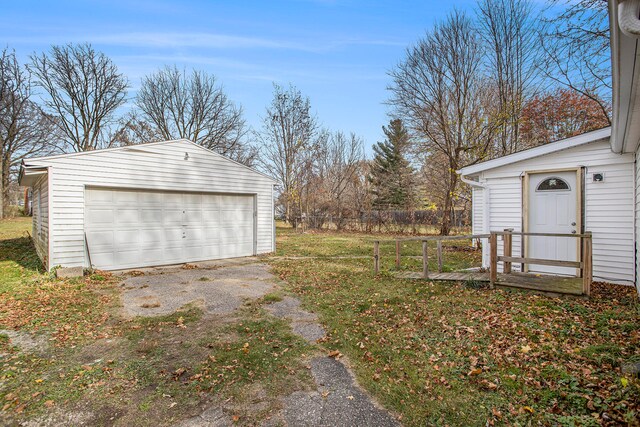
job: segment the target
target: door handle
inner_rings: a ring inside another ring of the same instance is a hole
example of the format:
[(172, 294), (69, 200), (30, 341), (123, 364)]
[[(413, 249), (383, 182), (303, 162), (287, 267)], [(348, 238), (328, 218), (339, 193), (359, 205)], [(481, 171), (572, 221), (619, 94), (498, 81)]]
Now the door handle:
[(572, 234), (576, 234), (576, 230), (572, 230), (571, 233)]
[(572, 222), (571, 224), (572, 226), (576, 226), (576, 222)]

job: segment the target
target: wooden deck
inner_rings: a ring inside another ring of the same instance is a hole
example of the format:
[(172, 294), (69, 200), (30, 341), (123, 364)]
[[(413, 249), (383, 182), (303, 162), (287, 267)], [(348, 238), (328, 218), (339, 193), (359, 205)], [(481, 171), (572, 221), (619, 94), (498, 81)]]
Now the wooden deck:
[[(498, 287), (525, 289), (559, 294), (578, 295), (583, 295), (583, 283), (582, 278), (524, 273), (518, 273), (514, 272), (509, 274), (498, 274), (498, 279), (494, 285)], [(472, 272), (451, 272), (447, 273), (430, 273), (427, 280), (436, 281), (447, 281), (464, 282), (470, 280), (485, 282), (490, 282), (490, 277), (488, 273)], [(419, 279), (424, 280), (422, 274), (417, 272), (397, 272), (396, 277), (408, 279)]]

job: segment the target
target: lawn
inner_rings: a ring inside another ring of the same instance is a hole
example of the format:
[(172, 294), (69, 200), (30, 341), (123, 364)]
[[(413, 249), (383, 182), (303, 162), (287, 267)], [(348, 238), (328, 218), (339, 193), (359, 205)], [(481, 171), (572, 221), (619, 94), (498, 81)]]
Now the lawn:
[[(592, 299), (553, 298), (518, 291), (477, 289), (475, 284), (435, 283), (397, 279), (392, 276), (395, 249), (392, 242), (382, 247), (383, 263), (382, 273), (374, 277), (372, 259), (361, 256), (371, 254), (374, 235), (323, 232), (302, 234), (281, 226), (278, 230), (278, 254), (269, 261), (280, 278), (287, 281), (289, 291), (299, 296), (308, 308), (317, 312), (330, 333), (325, 347), (336, 349), (346, 355), (359, 380), (385, 407), (396, 412), (406, 425), (538, 425), (637, 425), (640, 414), (640, 385), (637, 379), (622, 373), (622, 364), (640, 361), (640, 305), (633, 288), (595, 285)], [(453, 269), (478, 265), (479, 253), (469, 248), (469, 242), (460, 242), (445, 253), (446, 268)], [(419, 244), (409, 244), (401, 250), (408, 255), (419, 255)], [(419, 260), (408, 259), (403, 268), (419, 268)]]
[[(440, 425), (633, 425), (639, 414), (640, 391), (638, 380), (621, 372), (623, 363), (640, 360), (640, 306), (631, 288), (595, 286), (592, 299), (552, 298), (525, 293), (477, 288), (475, 283), (455, 284), (394, 279), (394, 243), (382, 244), (382, 273), (374, 277), (371, 256), (374, 235), (329, 232), (301, 234), (286, 228), (278, 228), (278, 253), (264, 258), (284, 282), (285, 291), (300, 297), (307, 308), (318, 313), (328, 333), (326, 341), (312, 347), (291, 333), (290, 325), (267, 314), (263, 305), (281, 299), (281, 292), (247, 304), (224, 322), (213, 319), (196, 306), (186, 306), (172, 315), (152, 318), (122, 318), (120, 279), (101, 271), (79, 279), (59, 280), (42, 271), (28, 237), (29, 219), (0, 221), (0, 330), (0, 361), (2, 368), (0, 375), (1, 425), (30, 421), (35, 425), (170, 425), (198, 414), (210, 404), (222, 405), (238, 425), (258, 425), (281, 407), (281, 398), (312, 384), (305, 366), (311, 355), (338, 351), (346, 356), (360, 383), (407, 426)], [(446, 244), (445, 270), (479, 266), (480, 253), (463, 240)], [(420, 243), (403, 243), (403, 268), (420, 270)], [(31, 340), (35, 350), (27, 353), (10, 344), (8, 335), (16, 333)]]
[(0, 293), (8, 291), (12, 289), (26, 278), (30, 277), (41, 270), (42, 266), (34, 250), (32, 250), (31, 241), (29, 235), (31, 231), (31, 218), (20, 217), (20, 218), (9, 219), (0, 221), (0, 278)]
[[(0, 425), (17, 425), (29, 420), (34, 425), (117, 425), (156, 426), (171, 425), (199, 414), (210, 405), (221, 405), (239, 425), (253, 425), (268, 417), (281, 406), (280, 398), (296, 390), (303, 390), (312, 382), (304, 364), (306, 357), (319, 351), (292, 334), (289, 324), (267, 314), (263, 307), (273, 295), (263, 301), (248, 302), (230, 318), (222, 320), (206, 316), (199, 307), (186, 306), (170, 316), (128, 319), (122, 317), (120, 280), (107, 273), (99, 272), (78, 279), (58, 280), (42, 270), (26, 232), (30, 227), (30, 218), (0, 221), (0, 365)], [(31, 351), (24, 351), (10, 343), (8, 334), (16, 334)]]

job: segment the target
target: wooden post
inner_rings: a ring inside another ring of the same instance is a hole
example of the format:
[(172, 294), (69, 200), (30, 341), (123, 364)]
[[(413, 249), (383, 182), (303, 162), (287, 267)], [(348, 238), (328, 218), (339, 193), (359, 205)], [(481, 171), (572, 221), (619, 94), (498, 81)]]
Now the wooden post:
[[(503, 236), (503, 246), (504, 256), (511, 257), (512, 255), (512, 234), (510, 233), (513, 229), (505, 229), (504, 231), (508, 233)], [(505, 274), (511, 273), (512, 262), (503, 261), (503, 270)]]
[(426, 241), (422, 241), (423, 264), (423, 277), (424, 279), (428, 279), (429, 275), (428, 268), (428, 242)]
[(442, 244), (442, 240), (437, 240), (437, 252), (438, 272), (442, 274), (443, 268), (443, 261)]
[(379, 273), (380, 262), (379, 255), (379, 241), (375, 241), (374, 244), (374, 270), (375, 274)]
[(592, 279), (592, 237), (590, 232), (586, 232), (587, 236), (582, 238), (582, 257), (583, 267), (582, 271), (583, 283), (583, 293), (588, 296), (590, 296), (591, 285)]
[(396, 243), (396, 269), (399, 270), (400, 270), (401, 261), (400, 260), (400, 240), (396, 240), (395, 245)]
[(490, 233), (489, 241), (490, 245), (490, 284), (492, 289), (493, 289), (497, 280), (497, 234), (493, 233)]

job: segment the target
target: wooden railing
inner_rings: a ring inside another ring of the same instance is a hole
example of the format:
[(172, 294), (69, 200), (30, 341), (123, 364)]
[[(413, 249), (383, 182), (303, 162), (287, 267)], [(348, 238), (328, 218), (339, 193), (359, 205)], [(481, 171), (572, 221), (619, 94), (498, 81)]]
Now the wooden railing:
[[(490, 256), (490, 282), (492, 286), (497, 282), (497, 266), (499, 261), (503, 262), (503, 273), (510, 274), (512, 269), (512, 263), (520, 263), (524, 266), (529, 264), (575, 268), (580, 270), (578, 276), (583, 278), (583, 293), (588, 296), (589, 295), (592, 281), (592, 232), (587, 232), (580, 234), (538, 233), (526, 232), (518, 232), (508, 229), (501, 232), (491, 232), (489, 236)], [(558, 260), (523, 257), (516, 257), (512, 256), (512, 240), (513, 235), (525, 237), (537, 237), (572, 238), (580, 239), (580, 254), (579, 261)], [(498, 236), (503, 236), (503, 256), (498, 256)]]
[[(492, 289), (498, 280), (498, 262), (503, 262), (503, 274), (512, 274), (512, 263), (520, 263), (524, 265), (542, 265), (574, 268), (579, 269), (578, 277), (582, 277), (583, 294), (590, 295), (592, 279), (592, 233), (575, 234), (540, 233), (518, 232), (507, 229), (503, 231), (484, 234), (449, 236), (437, 236), (402, 238), (395, 239), (395, 267), (400, 270), (401, 260), (401, 243), (408, 241), (422, 241), (422, 278), (429, 279), (429, 259), (428, 242), (436, 241), (436, 251), (438, 272), (443, 273), (443, 255), (442, 242), (452, 240), (488, 239), (490, 254), (489, 279)], [(576, 261), (544, 259), (512, 256), (513, 235), (523, 237), (542, 237), (573, 238), (580, 239), (580, 259)], [(375, 240), (374, 245), (374, 270), (377, 275), (380, 269), (380, 240)], [(498, 236), (503, 237), (503, 255), (498, 255)]]
[[(428, 242), (432, 241), (436, 241), (436, 247), (438, 271), (440, 274), (443, 270), (443, 262), (444, 264), (442, 244), (443, 241), (458, 240), (488, 239), (491, 236), (488, 234), (479, 234), (475, 235), (438, 236), (401, 238), (395, 239), (395, 247), (396, 251), (395, 264), (398, 270), (401, 264), (401, 246), (402, 242), (411, 241), (418, 241), (422, 242), (422, 251), (423, 269), (422, 276), (425, 280), (429, 278), (428, 253)], [(379, 248), (381, 240), (376, 240), (374, 243), (374, 270), (377, 275), (380, 268), (380, 253)]]

